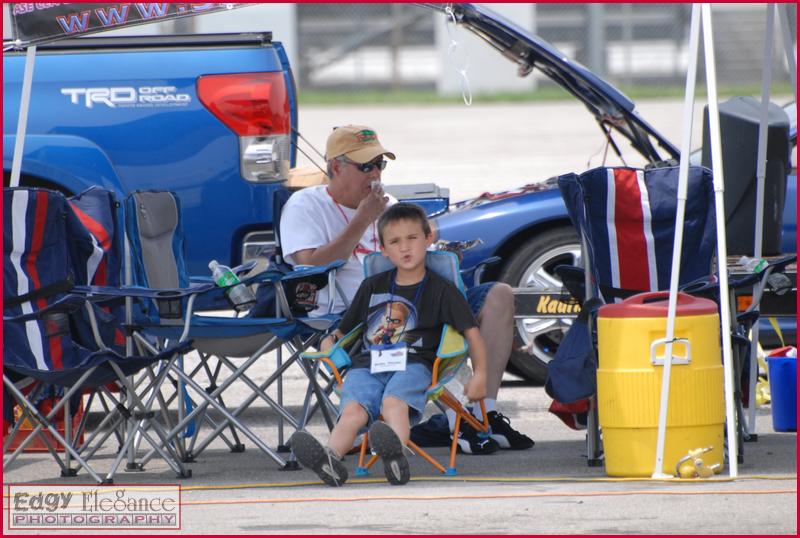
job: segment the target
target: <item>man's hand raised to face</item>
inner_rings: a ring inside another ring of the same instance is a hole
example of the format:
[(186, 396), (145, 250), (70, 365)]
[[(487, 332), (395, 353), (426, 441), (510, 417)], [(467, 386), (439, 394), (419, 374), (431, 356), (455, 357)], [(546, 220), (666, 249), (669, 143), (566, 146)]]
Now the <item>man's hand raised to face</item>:
[(378, 185), (376, 188), (372, 189), (370, 193), (361, 200), (358, 205), (355, 218), (365, 223), (370, 224), (378, 219), (385, 209), (389, 200), (388, 196), (385, 195), (382, 186)]

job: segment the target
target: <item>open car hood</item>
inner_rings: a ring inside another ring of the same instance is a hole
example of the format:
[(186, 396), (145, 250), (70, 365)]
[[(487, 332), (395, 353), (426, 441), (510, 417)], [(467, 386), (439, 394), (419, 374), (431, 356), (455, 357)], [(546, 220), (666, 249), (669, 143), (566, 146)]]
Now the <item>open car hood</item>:
[[(634, 109), (634, 103), (621, 92), (577, 62), (568, 58), (549, 43), (484, 6), (472, 4), (422, 4), (427, 7), (444, 13), (447, 5), (451, 6), (456, 21), (498, 50), (501, 54), (518, 65), (520, 76), (526, 76), (537, 69), (582, 102), (596, 119), (602, 130), (607, 134), (612, 128), (630, 141), (631, 145), (651, 163), (678, 158), (679, 150), (641, 118)], [(609, 137), (614, 151), (620, 152), (614, 143), (613, 137)]]

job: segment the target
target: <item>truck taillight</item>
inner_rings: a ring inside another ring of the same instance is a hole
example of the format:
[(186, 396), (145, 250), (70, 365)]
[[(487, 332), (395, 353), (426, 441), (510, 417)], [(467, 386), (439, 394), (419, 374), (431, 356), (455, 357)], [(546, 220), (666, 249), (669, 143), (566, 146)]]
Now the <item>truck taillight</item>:
[(198, 97), (205, 107), (229, 128), (239, 136), (241, 174), (244, 179), (255, 182), (270, 181), (281, 181), (285, 179), (290, 165), (290, 145), (291, 121), (289, 101), (283, 73), (254, 73), (199, 76), (197, 84)]

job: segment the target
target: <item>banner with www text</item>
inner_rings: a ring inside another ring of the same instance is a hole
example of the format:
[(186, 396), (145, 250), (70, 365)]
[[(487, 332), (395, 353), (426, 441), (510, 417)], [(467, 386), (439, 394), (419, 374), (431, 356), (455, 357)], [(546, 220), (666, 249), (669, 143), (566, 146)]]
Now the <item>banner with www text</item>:
[(23, 48), (30, 45), (70, 37), (75, 37), (108, 30), (228, 10), (251, 5), (246, 3), (12, 3), (11, 8), (13, 35), (16, 48)]

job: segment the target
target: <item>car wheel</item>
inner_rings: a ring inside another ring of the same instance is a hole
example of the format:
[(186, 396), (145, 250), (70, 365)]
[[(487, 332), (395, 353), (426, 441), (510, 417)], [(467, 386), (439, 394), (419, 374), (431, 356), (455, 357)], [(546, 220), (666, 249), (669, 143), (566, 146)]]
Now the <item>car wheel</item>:
[[(511, 256), (501, 272), (499, 279), (514, 287), (530, 287), (546, 289), (561, 288), (561, 281), (554, 273), (554, 268), (559, 265), (581, 265), (581, 251), (578, 236), (572, 228), (564, 227), (543, 232), (523, 243)], [(515, 320), (514, 344), (509, 363), (509, 371), (536, 383), (543, 384), (547, 376), (547, 364), (552, 358), (565, 333), (571, 324), (571, 319), (548, 319), (526, 318)]]

